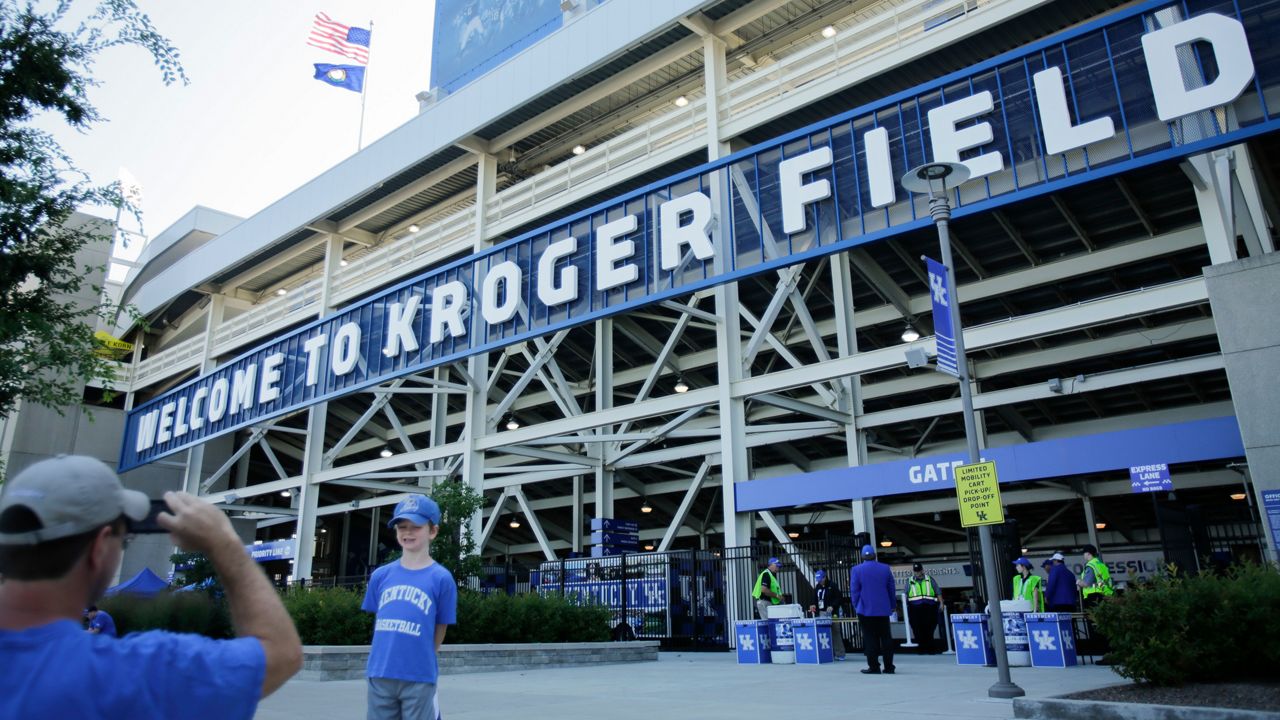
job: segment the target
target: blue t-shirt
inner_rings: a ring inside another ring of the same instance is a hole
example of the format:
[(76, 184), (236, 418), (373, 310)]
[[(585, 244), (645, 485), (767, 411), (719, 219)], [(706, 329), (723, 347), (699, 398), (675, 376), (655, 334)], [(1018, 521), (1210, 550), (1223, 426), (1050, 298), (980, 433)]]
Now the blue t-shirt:
[(98, 610), (94, 618), (89, 621), (89, 629), (97, 630), (100, 634), (114, 637), (118, 634), (112, 617), (104, 611)]
[(406, 569), (398, 561), (380, 567), (372, 574), (362, 606), (363, 610), (376, 614), (372, 644), (367, 669), (367, 677), (436, 684), (438, 676), (438, 665), (434, 645), (435, 626), (455, 624), (456, 620), (457, 586), (450, 572), (437, 562), (421, 569)]
[(0, 718), (69, 718), (114, 720), (124, 718), (131, 720), (180, 718), (216, 720), (253, 717), (261, 692), (266, 660), (260, 641), (255, 638), (214, 640), (200, 636), (156, 631), (137, 633), (119, 639), (105, 635), (86, 633), (75, 620), (62, 620), (21, 631), (0, 630), (0, 654), (6, 671), (0, 674)]

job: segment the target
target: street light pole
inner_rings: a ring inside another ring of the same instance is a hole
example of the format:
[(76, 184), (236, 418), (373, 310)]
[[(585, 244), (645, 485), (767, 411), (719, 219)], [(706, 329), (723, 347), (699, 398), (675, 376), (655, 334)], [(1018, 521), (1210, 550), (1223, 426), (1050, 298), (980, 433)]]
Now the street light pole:
[[(955, 345), (956, 359), (969, 464), (980, 463), (981, 457), (975, 424), (973, 403), (960, 315), (949, 229), (951, 211), (948, 192), (968, 179), (969, 171), (962, 163), (938, 163), (923, 164), (902, 177), (902, 185), (911, 192), (928, 192), (930, 214), (937, 228), (943, 263), (951, 293), (948, 304)], [(1005, 641), (996, 570), (992, 562), (994, 554), (990, 525), (979, 525), (979, 532), (984, 579), (987, 591), (993, 649), (996, 656), (998, 681), (988, 689), (988, 696), (996, 698), (1011, 698), (1025, 695), (1025, 691), (1011, 680)]]

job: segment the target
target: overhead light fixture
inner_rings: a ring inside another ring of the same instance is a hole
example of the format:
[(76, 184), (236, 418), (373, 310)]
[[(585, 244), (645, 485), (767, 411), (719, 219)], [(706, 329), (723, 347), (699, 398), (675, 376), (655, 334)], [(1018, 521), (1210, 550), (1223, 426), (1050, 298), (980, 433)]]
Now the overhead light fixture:
[(581, 155), (585, 153), (586, 149), (583, 145), (579, 144), (580, 145), (575, 145), (572, 151), (574, 155)]
[(345, 259), (341, 259), (339, 263), (340, 268), (341, 267), (346, 267), (349, 265), (349, 261)]
[(291, 490), (286, 489), (286, 490), (281, 491), (280, 494), (283, 497), (291, 497), (292, 493)]
[(388, 444), (379, 453), (380, 457), (385, 458), (389, 458), (393, 455), (393, 451), (390, 448)]
[(1230, 499), (1237, 501), (1243, 501), (1246, 497), (1246, 493), (1241, 492), (1239, 493), (1233, 493), (1229, 495)]
[(685, 381), (681, 375), (677, 380), (677, 381), (674, 387), (675, 392), (683, 394), (689, 391), (690, 387)]
[(320, 531), (320, 533), (327, 533), (327, 528), (321, 528)]
[(836, 29), (832, 26), (828, 25), (822, 29), (821, 33), (823, 37), (829, 39), (834, 37), (837, 33)]
[(686, 107), (689, 103), (689, 102), (686, 96), (682, 95), (677, 97), (674, 103), (677, 107)]
[(651, 544), (648, 544), (644, 545), (644, 550), (649, 551), (653, 551), (655, 548), (655, 546)]
[(411, 233), (416, 233), (420, 231), (420, 226), (415, 223), (408, 226), (408, 231)]
[(640, 508), (641, 512), (646, 514), (650, 513), (654, 510), (648, 503), (646, 499)]
[(934, 512), (933, 516), (934, 522), (938, 522), (942, 519), (941, 518), (940, 512)]
[(1025, 555), (1028, 553), (1028, 548), (1024, 547), (1021, 548), (1021, 552), (1024, 556)]
[(788, 537), (792, 539), (797, 539), (800, 537), (800, 533), (796, 531), (792, 531), (788, 532)]
[(288, 292), (286, 288), (279, 288), (276, 292), (277, 297), (278, 296), (285, 296)]
[(902, 342), (913, 342), (919, 339), (920, 335), (909, 322), (905, 327), (901, 335)]
[(519, 520), (513, 517), (509, 522), (509, 528), (516, 529), (522, 526)]
[(1102, 530), (1106, 528), (1108, 523), (1104, 522), (1096, 522), (1094, 527), (1098, 530)]
[(884, 548), (888, 548), (893, 546), (893, 541), (887, 536), (879, 542), (880, 547)]
[(519, 429), (521, 425), (515, 417), (516, 416), (512, 415), (508, 419), (505, 426), (507, 430), (513, 431)]

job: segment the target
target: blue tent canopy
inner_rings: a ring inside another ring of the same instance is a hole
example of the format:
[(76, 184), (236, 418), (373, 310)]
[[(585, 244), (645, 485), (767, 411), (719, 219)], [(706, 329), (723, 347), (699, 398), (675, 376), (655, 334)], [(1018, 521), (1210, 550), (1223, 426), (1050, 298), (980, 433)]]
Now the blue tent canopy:
[(148, 596), (152, 596), (169, 587), (168, 583), (148, 568), (145, 568), (132, 578), (108, 589), (105, 594), (109, 596), (121, 593)]

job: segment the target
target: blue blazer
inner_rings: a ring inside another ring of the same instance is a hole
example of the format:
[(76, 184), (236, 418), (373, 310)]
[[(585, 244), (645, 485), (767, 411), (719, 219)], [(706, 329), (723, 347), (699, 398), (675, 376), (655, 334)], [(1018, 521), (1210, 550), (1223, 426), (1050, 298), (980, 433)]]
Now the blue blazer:
[(895, 610), (896, 584), (889, 566), (878, 561), (868, 560), (854, 567), (851, 572), (851, 585), (850, 600), (857, 614), (875, 617), (887, 617)]

